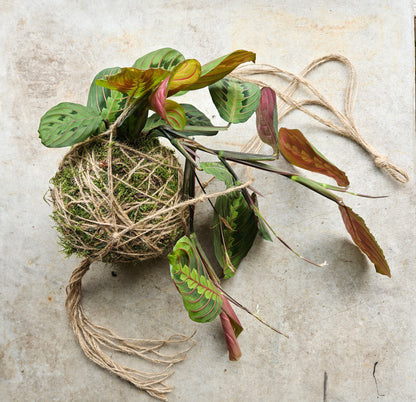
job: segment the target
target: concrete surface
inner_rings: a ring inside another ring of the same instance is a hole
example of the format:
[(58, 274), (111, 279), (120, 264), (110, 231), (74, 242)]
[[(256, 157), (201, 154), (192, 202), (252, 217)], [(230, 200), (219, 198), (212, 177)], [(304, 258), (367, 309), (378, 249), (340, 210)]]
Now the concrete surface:
[[(36, 135), (40, 117), (49, 108), (61, 101), (85, 102), (91, 79), (101, 69), (112, 65), (129, 66), (139, 55), (168, 45), (204, 62), (241, 47), (257, 52), (257, 60), (297, 72), (315, 58), (332, 52), (348, 56), (358, 70), (359, 88), (355, 117), (362, 134), (379, 150), (409, 172), (412, 182), (402, 186), (373, 166), (371, 159), (356, 145), (336, 135), (297, 112), (282, 123), (289, 127), (301, 127), (320, 150), (349, 174), (352, 190), (373, 194), (387, 194), (390, 198), (374, 200), (345, 196), (346, 201), (365, 219), (385, 252), (393, 273), (391, 279), (377, 275), (369, 262), (350, 242), (334, 205), (287, 181), (270, 175), (257, 175), (256, 187), (266, 196), (259, 204), (270, 222), (284, 239), (311, 259), (329, 262), (322, 270), (300, 261), (278, 243), (257, 242), (236, 276), (225, 285), (233, 296), (291, 336), (289, 340), (276, 335), (243, 312), (237, 312), (245, 328), (239, 339), (244, 357), (237, 363), (229, 362), (219, 320), (207, 325), (191, 323), (171, 282), (166, 261), (132, 266), (95, 264), (84, 283), (85, 310), (93, 320), (129, 337), (163, 337), (179, 332), (190, 334), (197, 328), (196, 345), (168, 382), (175, 386), (170, 401), (410, 401), (416, 398), (415, 240), (414, 141), (414, 63), (412, 2), (395, 0), (325, 1), (162, 1), (42, 1), (28, 2), (0, 1), (1, 56), (0, 61), (1, 136), (0, 249), (1, 280), (0, 285), (0, 401), (149, 401), (153, 399), (90, 362), (82, 353), (67, 322), (64, 306), (66, 283), (78, 260), (61, 255), (50, 217), (51, 209), (42, 198), (65, 150), (44, 149)], [(315, 85), (340, 106), (346, 70), (334, 63), (313, 75)], [(219, 146), (239, 147), (252, 135), (254, 126), (252, 121), (215, 140)], [(209, 232), (208, 207), (201, 206), (200, 231)], [(208, 98), (197, 104), (210, 109)]]

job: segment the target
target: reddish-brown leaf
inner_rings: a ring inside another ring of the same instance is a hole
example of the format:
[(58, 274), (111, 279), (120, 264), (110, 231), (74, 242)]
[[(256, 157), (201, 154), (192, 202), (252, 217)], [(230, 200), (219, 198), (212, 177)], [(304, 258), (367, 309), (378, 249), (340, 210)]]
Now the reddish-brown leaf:
[(378, 273), (391, 277), (391, 275), (389, 267), (382, 250), (369, 230), (364, 221), (360, 216), (353, 212), (351, 208), (343, 205), (338, 205), (346, 228), (355, 243), (368, 257), (373, 263)]
[(293, 165), (318, 173), (331, 177), (336, 181), (339, 186), (345, 187), (349, 186), (349, 181), (345, 173), (330, 162), (314, 148), (299, 130), (295, 129), (280, 128), (279, 133), (278, 140), (280, 152)]
[(256, 123), (258, 135), (263, 142), (271, 146), (275, 155), (278, 156), (278, 141), (277, 139), (278, 135), (277, 120), (276, 95), (272, 88), (267, 87), (261, 88), (261, 95), (259, 104), (256, 113)]
[(221, 325), (222, 323), (223, 330), (229, 353), (229, 358), (231, 361), (235, 361), (239, 360), (242, 354), (238, 343), (237, 338), (243, 329), (239, 320), (227, 299), (222, 295), (221, 296), (223, 302), (222, 307), (222, 311), (220, 315)]

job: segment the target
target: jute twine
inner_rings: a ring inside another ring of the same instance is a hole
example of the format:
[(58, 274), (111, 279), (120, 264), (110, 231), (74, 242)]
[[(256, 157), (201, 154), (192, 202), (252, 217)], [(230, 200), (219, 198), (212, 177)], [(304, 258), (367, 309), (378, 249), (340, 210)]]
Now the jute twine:
[[(351, 62), (343, 55), (331, 54), (314, 60), (298, 75), (271, 65), (263, 64), (252, 64), (240, 66), (229, 75), (244, 81), (254, 83), (262, 87), (268, 86), (272, 88), (280, 99), (278, 106), (278, 116), (280, 121), (293, 110), (300, 110), (333, 130), (337, 133), (353, 140), (371, 155), (377, 167), (384, 169), (397, 181), (404, 183), (409, 181), (409, 177), (406, 171), (390, 162), (387, 156), (379, 153), (375, 148), (366, 141), (357, 128), (354, 118), (353, 113), (357, 90), (356, 72)], [(345, 91), (344, 106), (344, 113), (340, 112), (331, 102), (322, 95), (306, 77), (312, 71), (321, 65), (333, 61), (346, 65), (349, 76)], [(278, 76), (288, 78), (290, 82), (287, 88), (283, 91), (269, 82), (256, 78), (260, 76), (269, 77)], [(309, 104), (319, 106), (332, 113), (338, 122), (331, 121), (315, 113), (308, 109)], [(294, 95), (299, 86), (304, 86), (313, 94), (312, 98), (297, 100)], [(248, 144), (246, 149), (257, 150), (262, 146), (258, 136), (254, 136)]]
[[(180, 195), (180, 188), (172, 199), (137, 222), (133, 222), (120, 205), (115, 196), (114, 191), (121, 179), (113, 174), (112, 150), (118, 127), (130, 110), (126, 110), (107, 131), (97, 138), (105, 140), (109, 147), (107, 165), (108, 182), (104, 197), (112, 207), (107, 211), (110, 218), (109, 223), (100, 218), (88, 223), (107, 234), (106, 241), (100, 249), (91, 252), (72, 273), (67, 289), (66, 309), (75, 335), (86, 356), (97, 364), (122, 378), (152, 396), (161, 400), (167, 400), (166, 394), (172, 390), (164, 381), (173, 374), (172, 366), (176, 363), (184, 360), (192, 344), (179, 353), (165, 354), (160, 350), (173, 344), (187, 343), (194, 336), (174, 335), (165, 339), (133, 339), (120, 337), (109, 329), (92, 323), (85, 313), (81, 303), (82, 293), (82, 280), (93, 262), (102, 260), (112, 253), (112, 260), (142, 260), (163, 254), (166, 250), (157, 246), (158, 242), (154, 240), (149, 240), (158, 229), (154, 222), (161, 217), (174, 217), (175, 226), (186, 218), (186, 208), (208, 199), (247, 187), (252, 184), (252, 178), (241, 185), (213, 194), (202, 194), (193, 199), (183, 200)], [(353, 109), (356, 92), (356, 83), (355, 70), (348, 59), (339, 55), (329, 55), (312, 61), (299, 75), (268, 65), (243, 65), (236, 69), (230, 76), (262, 86), (271, 86), (280, 99), (278, 106), (280, 120), (294, 110), (300, 110), (342, 135), (352, 139), (364, 148), (374, 159), (376, 165), (387, 170), (397, 181), (406, 182), (410, 179), (405, 171), (389, 162), (387, 157), (380, 154), (362, 137), (355, 124), (353, 116)], [(338, 110), (305, 78), (313, 69), (329, 61), (341, 62), (348, 68), (349, 76), (345, 97), (344, 114)], [(129, 354), (153, 363), (166, 365), (164, 369), (151, 373), (122, 366), (109, 356), (105, 349)], [(63, 164), (70, 160), (82, 173), (83, 167), (79, 165), (81, 159), (88, 159), (92, 156), (83, 152), (89, 141), (74, 147), (64, 159)], [(260, 75), (264, 77), (282, 76), (290, 79), (290, 85), (283, 91), (266, 81), (255, 78)], [(147, 226), (143, 235), (149, 242), (151, 251), (140, 254), (133, 246), (136, 240), (141, 241), (141, 235), (134, 234), (136, 230), (141, 230)], [(339, 123), (328, 120), (310, 111), (307, 105), (318, 105), (328, 110), (338, 119)], [(301, 84), (310, 90), (315, 97), (311, 99), (296, 100), (293, 95)], [(258, 151), (262, 145), (256, 134), (247, 144), (243, 150)], [(80, 184), (80, 188), (84, 188), (82, 183), (89, 183), (85, 175), (76, 178)], [(96, 162), (90, 160), (93, 172), (98, 169)], [(176, 163), (172, 160), (167, 164), (177, 169)], [(165, 233), (169, 230), (165, 225), (160, 233)], [(123, 245), (133, 247), (127, 252)], [(128, 150), (135, 153), (140, 151)]]
[[(155, 258), (170, 252), (178, 236), (186, 232), (189, 207), (205, 200), (250, 186), (251, 181), (215, 194), (204, 194), (192, 199), (183, 199), (181, 188), (182, 170), (173, 153), (160, 146), (146, 152), (115, 140), (118, 124), (122, 121), (130, 110), (126, 110), (110, 127), (107, 131), (96, 137), (76, 145), (64, 156), (56, 177), (68, 174), (75, 190), (71, 193), (65, 192), (58, 183), (51, 189), (51, 196), (54, 206), (54, 216), (66, 244), (86, 256), (73, 272), (66, 290), (66, 308), (75, 336), (86, 356), (97, 364), (158, 399), (167, 401), (166, 394), (172, 390), (164, 381), (173, 374), (172, 366), (183, 360), (192, 345), (179, 352), (167, 354), (160, 349), (188, 342), (194, 336), (173, 335), (165, 339), (137, 339), (123, 338), (107, 328), (93, 323), (86, 314), (82, 306), (82, 279), (95, 261), (143, 261)], [(151, 373), (119, 365), (106, 351), (111, 350), (128, 354), (158, 365), (165, 365), (162, 370)], [(132, 187), (131, 180), (136, 173), (143, 177), (142, 182), (133, 189), (134, 200), (126, 200), (118, 195), (121, 186)], [(147, 210), (151, 210), (136, 219), (134, 214), (142, 209)], [(179, 185), (174, 192), (171, 181), (177, 181)], [(103, 148), (107, 150), (104, 158), (100, 152)], [(162, 167), (162, 177), (158, 172)], [(75, 215), (80, 210), (80, 216)]]

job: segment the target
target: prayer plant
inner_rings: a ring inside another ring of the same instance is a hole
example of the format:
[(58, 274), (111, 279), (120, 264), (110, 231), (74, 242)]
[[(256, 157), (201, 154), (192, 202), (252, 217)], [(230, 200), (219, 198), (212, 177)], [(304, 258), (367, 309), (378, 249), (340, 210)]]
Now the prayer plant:
[[(278, 128), (276, 96), (272, 89), (237, 80), (228, 76), (240, 63), (255, 62), (255, 53), (239, 50), (202, 65), (196, 59), (187, 59), (177, 50), (164, 48), (141, 57), (129, 68), (107, 68), (96, 75), (90, 88), (87, 105), (64, 102), (50, 109), (41, 119), (39, 130), (41, 141), (46, 147), (66, 147), (85, 141), (90, 137), (104, 135), (112, 128), (117, 139), (139, 147), (142, 138), (165, 138), (184, 157), (183, 200), (195, 199), (195, 187), (199, 183), (198, 172), (202, 171), (223, 182), (228, 191), (217, 197), (213, 206), (212, 232), (216, 259), (224, 275), (218, 275), (203, 249), (194, 230), (194, 205), (190, 204), (189, 233), (178, 240), (168, 257), (172, 279), (183, 299), (184, 305), (192, 320), (203, 323), (220, 317), (231, 360), (237, 360), (242, 355), (236, 339), (243, 329), (231, 305), (242, 308), (267, 325), (260, 317), (250, 312), (224, 290), (220, 280), (232, 277), (252, 246), (257, 234), (269, 242), (274, 237), (286, 244), (268, 224), (259, 210), (256, 192), (241, 181), (233, 167), (238, 164), (286, 177), (333, 201), (339, 209), (346, 228), (355, 243), (373, 263), (378, 273), (390, 276), (390, 271), (382, 251), (362, 218), (352, 211), (336, 193), (348, 192), (349, 181), (346, 175), (316, 150), (298, 129)], [(271, 153), (266, 155), (214, 149), (202, 144), (195, 137), (212, 136), (234, 124), (244, 123), (255, 113), (259, 138), (271, 147)], [(208, 117), (193, 105), (177, 102), (181, 94), (207, 87), (220, 116), (228, 125), (224, 127), (214, 127)], [(334, 180), (336, 185), (321, 183), (288, 171), (280, 170), (271, 163), (281, 155), (296, 167), (325, 175)], [(216, 162), (201, 162), (200, 155), (205, 153), (215, 156)]]

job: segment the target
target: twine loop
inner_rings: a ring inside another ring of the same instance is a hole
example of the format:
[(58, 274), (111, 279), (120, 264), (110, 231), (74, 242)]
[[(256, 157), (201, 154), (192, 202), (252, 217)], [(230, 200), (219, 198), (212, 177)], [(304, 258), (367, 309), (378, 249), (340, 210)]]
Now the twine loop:
[[(351, 62), (343, 55), (331, 54), (312, 61), (301, 73), (297, 75), (277, 67), (265, 64), (247, 64), (239, 66), (229, 75), (235, 78), (256, 84), (262, 87), (268, 86), (272, 88), (280, 100), (278, 104), (278, 119), (281, 120), (294, 110), (299, 110), (341, 135), (351, 139), (357, 143), (372, 156), (376, 165), (385, 170), (397, 181), (404, 183), (409, 181), (409, 177), (406, 171), (390, 162), (387, 158), (379, 154), (365, 139), (357, 129), (353, 113), (357, 90), (356, 72)], [(340, 111), (305, 77), (312, 71), (321, 65), (330, 61), (339, 62), (346, 67), (349, 75), (345, 91), (344, 104), (344, 112)], [(271, 78), (277, 76), (286, 78), (290, 80), (289, 84), (285, 90), (280, 89), (275, 85), (262, 79), (258, 76)], [(328, 111), (335, 117), (335, 121), (324, 118), (307, 107), (312, 105), (319, 106)], [(294, 94), (300, 86), (307, 88), (314, 96), (304, 99), (295, 99)], [(254, 136), (249, 142), (246, 149), (259, 150), (262, 145), (258, 136)]]
[[(106, 210), (100, 201), (95, 201), (94, 207), (85, 207), (91, 218), (84, 218), (86, 228), (91, 227), (98, 237), (107, 232), (104, 243), (100, 249), (93, 250), (88, 257), (84, 258), (72, 274), (67, 289), (66, 308), (75, 336), (86, 356), (94, 362), (156, 398), (167, 401), (166, 394), (172, 390), (164, 381), (174, 373), (171, 369), (173, 365), (183, 360), (192, 345), (180, 352), (168, 355), (161, 352), (162, 348), (175, 344), (188, 342), (194, 336), (174, 335), (166, 339), (138, 339), (122, 338), (107, 328), (97, 325), (90, 321), (85, 313), (81, 303), (82, 289), (82, 280), (93, 262), (104, 259), (116, 250), (121, 260), (127, 255), (128, 259), (144, 260), (163, 254), (163, 250), (152, 237), (157, 228), (162, 228), (161, 238), (171, 230), (171, 226), (165, 226), (166, 216), (172, 217), (183, 224), (186, 220), (187, 208), (205, 200), (245, 188), (251, 185), (252, 179), (240, 185), (212, 194), (202, 194), (192, 199), (182, 199), (180, 189), (155, 210), (136, 221), (132, 221), (129, 213), (134, 212), (137, 205), (126, 210), (115, 194), (120, 185), (128, 185), (128, 179), (137, 169), (144, 168), (143, 164), (134, 162), (130, 172), (125, 176), (121, 177), (113, 173), (114, 151), (121, 148), (130, 158), (140, 151), (115, 143), (117, 128), (135, 105), (131, 104), (104, 133), (74, 146), (63, 160), (60, 168), (69, 163), (74, 165), (81, 174), (73, 176), (79, 187), (83, 201), (88, 203), (87, 199), (90, 193), (98, 193), (110, 207)], [(234, 71), (231, 76), (263, 87), (268, 86), (272, 88), (280, 99), (278, 106), (278, 115), (280, 120), (294, 110), (300, 110), (339, 134), (354, 140), (373, 157), (375, 165), (384, 169), (399, 182), (406, 182), (410, 179), (405, 171), (389, 162), (388, 157), (378, 153), (371, 145), (367, 143), (356, 127), (353, 116), (353, 109), (356, 92), (355, 71), (349, 59), (339, 55), (329, 55), (312, 61), (299, 75), (268, 65), (242, 65)], [(350, 72), (345, 94), (344, 112), (340, 113), (305, 77), (318, 66), (329, 61), (335, 61), (344, 64)], [(167, 366), (159, 372), (150, 373), (119, 365), (104, 349), (135, 355), (140, 359)], [(101, 161), (91, 158), (91, 152), (83, 152), (95, 141), (106, 141), (108, 148), (108, 157), (106, 161)], [(258, 78), (259, 75), (268, 77), (281, 76), (291, 79), (288, 87), (283, 91), (273, 85)], [(172, 161), (160, 160), (154, 155), (145, 155), (145, 164), (152, 173), (155, 169), (151, 163), (163, 163), (180, 171), (179, 166)], [(307, 106), (317, 105), (331, 112), (337, 121), (332, 121), (312, 112)], [(314, 94), (313, 98), (297, 100), (293, 95), (301, 84)], [(247, 144), (244, 150), (258, 151), (263, 144), (256, 134)], [(96, 182), (104, 165), (107, 170), (107, 186), (105, 192)], [(140, 241), (149, 249), (149, 253), (139, 254), (129, 248)], [(55, 206), (60, 204), (58, 193), (51, 191)], [(63, 204), (62, 215), (64, 220), (71, 219)], [(104, 211), (105, 219), (96, 213), (100, 210)], [(87, 166), (80, 164), (81, 160), (89, 160)], [(143, 196), (153, 198), (153, 193), (147, 193)], [(76, 204), (78, 200), (72, 199), (69, 203)], [(90, 250), (88, 244), (84, 250)], [(167, 183), (159, 183), (163, 187)]]

